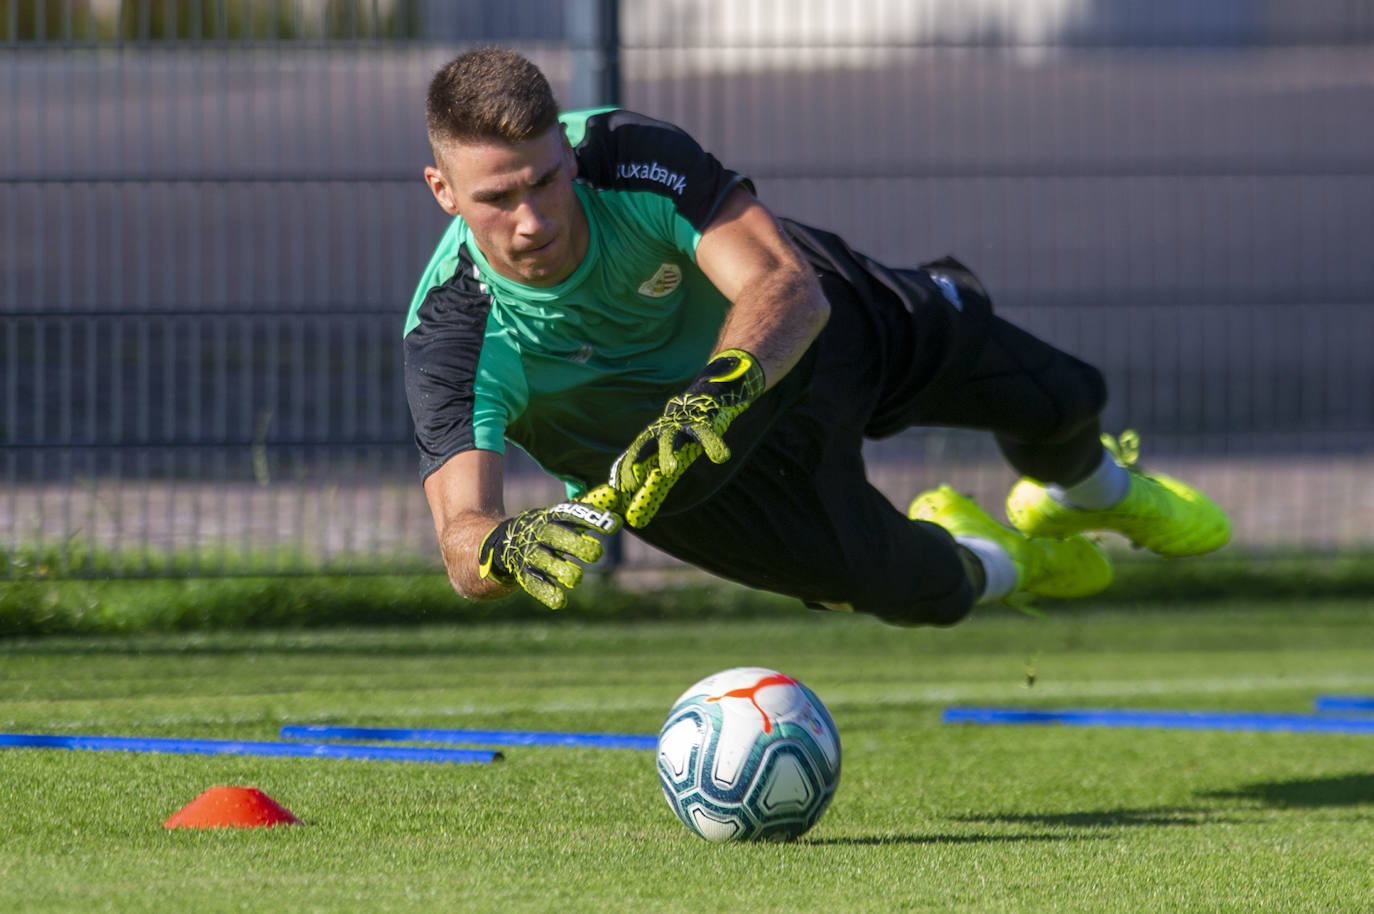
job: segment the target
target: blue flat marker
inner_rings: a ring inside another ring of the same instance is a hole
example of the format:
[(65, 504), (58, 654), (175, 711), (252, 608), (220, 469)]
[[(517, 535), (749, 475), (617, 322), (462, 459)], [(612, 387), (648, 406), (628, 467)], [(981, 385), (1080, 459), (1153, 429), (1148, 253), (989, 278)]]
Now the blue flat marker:
[(289, 725), (282, 728), (279, 735), (284, 739), (338, 739), (433, 742), (478, 745), (565, 746), (650, 750), (657, 747), (657, 736), (543, 731), (454, 729), (408, 729), (356, 727), (317, 725)]
[(1335, 711), (1374, 711), (1374, 696), (1366, 695), (1320, 695), (1314, 701), (1314, 711), (1326, 712)]
[(954, 707), (945, 709), (942, 719), (945, 723), (1044, 725), (1053, 724), (1084, 727), (1132, 728), (1315, 733), (1374, 734), (1374, 718), (1282, 713), (1080, 709), (1066, 710), (1043, 710), (985, 707)]
[(216, 755), (237, 755), (333, 758), (417, 762), (488, 763), (503, 758), (499, 752), (434, 748), (359, 746), (317, 743), (289, 743), (198, 739), (146, 738), (0, 733), (0, 748), (55, 748), (77, 750)]

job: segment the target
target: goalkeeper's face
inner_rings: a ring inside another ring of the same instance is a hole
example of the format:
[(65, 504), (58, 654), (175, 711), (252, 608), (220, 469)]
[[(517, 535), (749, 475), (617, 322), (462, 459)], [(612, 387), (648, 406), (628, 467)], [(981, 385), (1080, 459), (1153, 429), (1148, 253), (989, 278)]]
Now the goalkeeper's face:
[(449, 142), (436, 152), (437, 167), (426, 169), (426, 178), (439, 204), (452, 215), (462, 215), (490, 266), (503, 276), (531, 286), (554, 286), (571, 275), (586, 254), (588, 234), (586, 218), (572, 187), (576, 164), (561, 125), (535, 138), (513, 145), (498, 141)]

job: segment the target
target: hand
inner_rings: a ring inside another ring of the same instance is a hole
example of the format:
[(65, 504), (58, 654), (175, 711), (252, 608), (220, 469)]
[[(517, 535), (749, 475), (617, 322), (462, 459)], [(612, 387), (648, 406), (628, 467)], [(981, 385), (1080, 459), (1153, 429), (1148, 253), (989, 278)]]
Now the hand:
[(561, 609), (567, 604), (567, 592), (582, 582), (583, 570), (577, 562), (589, 565), (602, 557), (605, 548), (592, 530), (607, 535), (617, 533), (622, 520), (613, 509), (620, 502), (610, 486), (601, 486), (575, 500), (550, 507), (529, 510), (500, 522), (485, 537), (479, 551), (480, 575), (505, 584), (516, 584), (552, 609)]
[(620, 496), (626, 522), (639, 529), (651, 521), (674, 484), (703, 452), (716, 465), (728, 460), (731, 452), (722, 437), (736, 416), (743, 412), (766, 387), (763, 370), (752, 354), (732, 348), (715, 355), (685, 392), (667, 402), (663, 415), (642, 432), (612, 466), (610, 484)]

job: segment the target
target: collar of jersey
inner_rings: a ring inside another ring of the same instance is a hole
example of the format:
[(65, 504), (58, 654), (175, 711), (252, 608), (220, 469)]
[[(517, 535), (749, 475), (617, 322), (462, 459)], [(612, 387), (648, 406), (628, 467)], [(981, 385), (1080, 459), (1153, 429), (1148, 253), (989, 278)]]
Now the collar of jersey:
[(483, 254), (475, 244), (471, 246), (472, 257), (481, 273), (480, 280), (497, 290), (509, 293), (516, 301), (535, 302), (545, 302), (559, 299), (582, 283), (593, 268), (599, 246), (599, 228), (590, 215), (587, 195), (589, 191), (579, 182), (574, 182), (574, 190), (585, 214), (589, 233), (587, 250), (582, 261), (570, 276), (558, 285), (550, 287), (536, 287), (523, 284), (501, 275), (492, 268)]

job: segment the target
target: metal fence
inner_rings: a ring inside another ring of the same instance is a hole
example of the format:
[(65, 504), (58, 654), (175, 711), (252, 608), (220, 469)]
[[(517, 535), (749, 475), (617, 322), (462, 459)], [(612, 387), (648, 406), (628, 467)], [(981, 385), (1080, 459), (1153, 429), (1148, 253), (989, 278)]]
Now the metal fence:
[[(68, 573), (231, 573), (254, 555), (285, 572), (337, 562), (357, 571), (437, 560), (418, 475), (401, 375), (400, 328), (413, 285), (445, 221), (424, 187), (423, 91), (433, 70), (466, 46), (510, 43), (543, 65), (561, 99), (591, 103), (617, 89), (624, 105), (682, 123), (729, 165), (752, 175), (775, 211), (836, 229), (860, 249), (898, 265), (952, 252), (980, 272), (1003, 314), (1103, 367), (1112, 389), (1107, 425), (1139, 427), (1154, 465), (1199, 481), (1233, 512), (1239, 550), (1356, 549), (1374, 544), (1374, 255), (1374, 5), (1356, 0), (1162, 0), (1146, 5), (1123, 0), (620, 0), (612, 52), (595, 44), (605, 0), (431, 3), (408, 0), (0, 2), (0, 543), (10, 575), (26, 548), (56, 548)], [(942, 479), (995, 501), (1012, 481), (983, 435), (922, 429), (870, 448), (874, 480), (897, 502)], [(509, 507), (552, 499), (560, 488), (517, 457)], [(631, 543), (629, 562), (661, 560)]]

